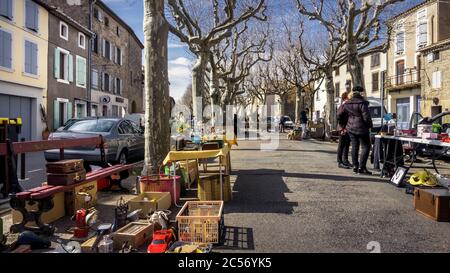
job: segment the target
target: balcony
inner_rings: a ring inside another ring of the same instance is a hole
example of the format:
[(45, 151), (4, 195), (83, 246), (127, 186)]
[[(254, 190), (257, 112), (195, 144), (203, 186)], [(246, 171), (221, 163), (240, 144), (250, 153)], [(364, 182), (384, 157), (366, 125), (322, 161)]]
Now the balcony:
[(398, 91), (406, 89), (419, 88), (421, 85), (421, 81), (420, 72), (415, 69), (411, 69), (409, 70), (403, 74), (398, 74), (400, 75), (393, 76), (386, 78), (385, 85), (385, 89), (388, 91)]

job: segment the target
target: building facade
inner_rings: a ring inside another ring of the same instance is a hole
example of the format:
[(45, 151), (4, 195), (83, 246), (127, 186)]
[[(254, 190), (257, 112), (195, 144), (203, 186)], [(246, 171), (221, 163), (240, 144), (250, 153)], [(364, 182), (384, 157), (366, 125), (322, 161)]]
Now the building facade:
[(387, 100), (388, 112), (397, 113), (397, 126), (402, 129), (408, 129), (411, 115), (415, 112), (422, 112), (422, 85), (427, 76), (424, 69), (423, 56), (421, 50), (425, 48), (450, 38), (450, 5), (442, 1), (434, 0), (428, 0), (393, 18), (388, 23), (393, 30), (391, 36), (388, 53), (387, 76), (385, 84), (387, 92)]
[(422, 81), (421, 90), (422, 94), (421, 115), (431, 117), (440, 113), (450, 111), (450, 39), (448, 39), (424, 48), (421, 51), (424, 72), (422, 76)]
[(143, 45), (132, 29), (104, 3), (100, 1), (81, 0), (77, 1), (62, 0), (44, 0), (45, 2), (56, 6), (94, 33), (89, 45), (90, 49), (91, 71), (88, 76), (90, 84), (88, 91), (90, 99), (90, 116), (123, 116), (127, 113), (143, 113), (142, 66), (142, 55)]
[(48, 12), (38, 1), (26, 0), (3, 0), (0, 9), (0, 43), (2, 47), (0, 51), (0, 117), (22, 118), (23, 122), (21, 136), (27, 140), (38, 140), (42, 138), (42, 133), (45, 129), (45, 115), (48, 80), (48, 62), (49, 16)]
[(89, 44), (92, 34), (89, 30), (78, 23), (64, 13), (53, 7), (49, 7), (49, 35), (48, 58), (48, 80), (47, 113), (49, 118), (47, 122), (49, 130), (55, 130), (64, 125), (68, 119), (75, 118), (82, 118), (87, 116), (88, 103), (90, 100), (88, 91), (89, 81), (88, 74)]

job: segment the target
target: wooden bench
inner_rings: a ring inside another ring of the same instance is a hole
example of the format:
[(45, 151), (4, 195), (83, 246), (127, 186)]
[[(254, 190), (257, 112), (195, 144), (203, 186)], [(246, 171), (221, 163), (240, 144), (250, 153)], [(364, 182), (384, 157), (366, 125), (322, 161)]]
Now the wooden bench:
[[(22, 222), (15, 224), (9, 229), (13, 233), (17, 233), (27, 230), (29, 230), (49, 236), (54, 235), (55, 227), (49, 224), (43, 223), (41, 217), (43, 213), (51, 211), (54, 207), (53, 199), (56, 193), (73, 191), (75, 187), (95, 181), (106, 178), (120, 182), (123, 179), (121, 173), (128, 171), (136, 166), (136, 164), (122, 164), (101, 169), (88, 173), (85, 180), (75, 184), (66, 186), (52, 186), (48, 185), (39, 187), (29, 190), (11, 195), (10, 204), (11, 208), (19, 212), (22, 216)], [(32, 205), (37, 204), (38, 209), (30, 211), (26, 208), (27, 204)], [(29, 222), (34, 222), (37, 227), (30, 227), (25, 225)]]

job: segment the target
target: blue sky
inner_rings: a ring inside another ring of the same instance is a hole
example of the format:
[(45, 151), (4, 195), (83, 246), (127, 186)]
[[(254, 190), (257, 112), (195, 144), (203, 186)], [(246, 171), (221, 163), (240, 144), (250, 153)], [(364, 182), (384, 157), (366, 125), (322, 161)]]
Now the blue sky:
[[(181, 44), (175, 39), (171, 37), (169, 41), (169, 74), (171, 95), (177, 100), (182, 96), (186, 88), (191, 82), (191, 68), (193, 61), (192, 55), (188, 52), (188, 48)], [(124, 21), (130, 25), (142, 42), (143, 40), (143, 0), (104, 0)]]

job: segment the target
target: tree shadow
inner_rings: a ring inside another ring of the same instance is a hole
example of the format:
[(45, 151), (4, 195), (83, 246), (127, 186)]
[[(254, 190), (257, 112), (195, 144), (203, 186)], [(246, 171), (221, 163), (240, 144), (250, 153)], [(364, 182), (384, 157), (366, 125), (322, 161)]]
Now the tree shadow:
[(215, 248), (221, 250), (255, 250), (254, 243), (253, 228), (237, 227), (225, 226), (222, 239), (222, 245)]
[(298, 207), (298, 202), (291, 202), (286, 198), (285, 194), (290, 192), (283, 179), (284, 172), (279, 170), (261, 169), (259, 170), (245, 170), (234, 172), (237, 178), (233, 188), (233, 200), (227, 204), (226, 213), (265, 213), (292, 214), (294, 211), (294, 207)]

